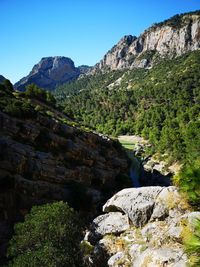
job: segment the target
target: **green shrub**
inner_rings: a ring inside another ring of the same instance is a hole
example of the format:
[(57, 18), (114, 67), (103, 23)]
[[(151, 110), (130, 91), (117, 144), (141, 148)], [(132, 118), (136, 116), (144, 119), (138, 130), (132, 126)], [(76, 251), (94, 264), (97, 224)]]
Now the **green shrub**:
[(13, 91), (14, 93), (14, 89), (12, 84), (9, 80), (5, 79), (3, 83), (4, 86), (7, 91), (12, 93)]
[(174, 184), (180, 187), (181, 191), (187, 194), (189, 202), (198, 208), (200, 204), (200, 160), (196, 160), (193, 164), (185, 165), (182, 169), (173, 179)]
[(5, 103), (3, 109), (4, 112), (12, 116), (19, 118), (31, 118), (35, 116), (35, 112), (31, 105), (28, 101), (23, 101), (13, 98), (7, 99), (5, 99)]
[(196, 220), (194, 226), (194, 232), (185, 240), (185, 244), (186, 250), (191, 256), (191, 266), (196, 267), (200, 266), (200, 220)]
[(45, 90), (40, 88), (34, 84), (27, 85), (25, 93), (22, 93), (26, 96), (30, 98), (33, 98), (46, 103), (52, 106), (55, 106), (56, 102), (56, 101), (53, 95), (49, 92)]
[(80, 231), (78, 224), (78, 216), (66, 203), (60, 202), (54, 202), (56, 203), (39, 206), (32, 207), (30, 214), (26, 215), (24, 223), (19, 223), (15, 225), (15, 234), (9, 244), (8, 255), (11, 259), (9, 265), (13, 267), (24, 267), (28, 266), (35, 267), (46, 266), (44, 267), (53, 266), (65, 267), (69, 266), (72, 267), (81, 266), (79, 255), (79, 239), (81, 238)]

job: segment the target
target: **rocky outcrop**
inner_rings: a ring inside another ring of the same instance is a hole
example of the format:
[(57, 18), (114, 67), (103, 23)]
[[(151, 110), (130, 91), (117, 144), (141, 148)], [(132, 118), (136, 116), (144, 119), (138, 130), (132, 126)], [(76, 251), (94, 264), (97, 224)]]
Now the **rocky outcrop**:
[[(188, 230), (192, 231), (194, 219), (200, 218), (200, 212), (190, 212), (187, 204), (179, 193), (176, 187), (171, 186), (169, 187), (156, 187), (134, 188), (125, 189), (119, 192), (106, 202), (103, 209), (107, 213), (96, 218), (91, 225), (90, 231), (83, 242), (93, 245), (93, 249), (85, 259), (90, 262), (90, 266), (103, 266), (118, 267), (122, 266), (143, 267), (157, 267), (164, 266), (175, 267), (179, 266), (184, 267), (188, 266), (188, 258), (183, 249), (182, 240), (183, 236)], [(115, 227), (116, 223), (112, 219), (115, 212), (117, 217), (124, 216), (128, 216), (129, 220), (129, 225), (125, 224), (125, 230), (120, 225), (120, 231)], [(102, 228), (102, 222), (106, 221), (105, 226), (100, 235), (96, 235), (97, 231)]]
[(175, 56), (179, 56), (185, 53), (196, 50), (200, 48), (200, 12), (195, 12), (174, 17), (162, 23), (154, 25), (147, 30), (137, 38), (137, 37), (129, 35), (122, 38), (117, 45), (114, 46), (111, 50), (107, 52), (103, 59), (92, 69), (92, 73), (100, 70), (112, 70), (128, 68), (149, 68), (161, 58), (171, 58)]
[(137, 226), (135, 227), (140, 227), (147, 223), (149, 219), (150, 218), (155, 204), (155, 200), (162, 189), (162, 187), (144, 187), (140, 188), (131, 189), (125, 189), (121, 191), (115, 195), (110, 199), (107, 202), (103, 207), (103, 211), (106, 212), (116, 211), (117, 210), (127, 214), (133, 225)]
[(23, 208), (29, 207), (38, 202), (60, 199), (67, 200), (69, 197), (69, 192), (72, 186), (71, 183), (74, 182), (82, 185), (89, 189), (90, 198), (93, 195), (98, 199), (97, 195), (103, 191), (108, 192), (116, 189), (117, 181), (117, 176), (126, 171), (128, 166), (125, 155), (121, 154), (120, 149), (114, 141), (104, 139), (96, 134), (85, 132), (77, 128), (60, 123), (52, 119), (38, 114), (37, 118), (33, 120), (20, 120), (0, 112), (0, 179), (2, 186), (10, 185), (12, 189), (16, 189), (15, 194), (20, 198)]
[(78, 78), (80, 74), (85, 74), (83, 73), (89, 72), (88, 71), (90, 67), (86, 66), (81, 66), (77, 68), (75, 67), (74, 63), (71, 59), (66, 57), (57, 56), (55, 57), (48, 57), (42, 58), (40, 62), (34, 66), (32, 70), (29, 75), (23, 78), (18, 82), (14, 85), (15, 89), (20, 91), (24, 91), (26, 86), (29, 84), (33, 83), (40, 87), (45, 89), (52, 90), (56, 88), (56, 86), (66, 83), (70, 81)]

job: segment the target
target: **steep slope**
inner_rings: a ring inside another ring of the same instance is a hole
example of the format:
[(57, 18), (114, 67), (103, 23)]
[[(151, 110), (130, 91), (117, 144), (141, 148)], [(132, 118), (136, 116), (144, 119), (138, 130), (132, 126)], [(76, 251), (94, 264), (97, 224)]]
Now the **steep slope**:
[(101, 70), (112, 70), (128, 68), (145, 68), (150, 67), (160, 60), (160, 58), (170, 58), (181, 55), (190, 51), (196, 50), (200, 48), (200, 11), (175, 16), (170, 19), (158, 24), (155, 24), (138, 37), (129, 35), (122, 38), (117, 45), (114, 46), (111, 50), (107, 52), (102, 60), (92, 69), (92, 73)]
[(0, 255), (5, 252), (5, 244), (10, 233), (9, 225), (21, 218), (26, 214), (33, 205), (60, 200), (68, 201), (71, 205), (80, 210), (88, 212), (92, 210), (95, 213), (103, 199), (107, 198), (118, 189), (126, 185), (128, 169), (128, 165), (126, 156), (117, 142), (103, 138), (98, 135), (91, 132), (87, 132), (76, 127), (70, 126), (70, 121), (67, 123), (61, 123), (67, 119), (58, 115), (60, 114), (54, 114), (52, 109), (38, 101), (32, 99), (22, 98), (18, 95), (15, 97), (10, 89), (0, 84), (0, 241)]
[(195, 158), (199, 156), (199, 129), (200, 93), (199, 89), (200, 85), (200, 51), (195, 51), (177, 58), (169, 60), (164, 60), (154, 67), (150, 69), (137, 69), (129, 71), (112, 71), (88, 76), (68, 85), (62, 87), (56, 91), (56, 96), (59, 102), (67, 112), (86, 125), (92, 127), (98, 131), (109, 135), (136, 134), (142, 135), (153, 144), (152, 148), (162, 153), (167, 152), (175, 159)]
[(15, 89), (20, 91), (24, 91), (26, 86), (29, 84), (33, 83), (40, 87), (45, 89), (52, 90), (57, 86), (75, 79), (81, 74), (83, 74), (87, 72), (90, 68), (91, 67), (86, 66), (81, 66), (77, 68), (74, 66), (74, 62), (69, 58), (57, 56), (58, 57), (50, 57), (42, 58), (40, 62), (34, 66), (32, 70), (29, 75), (23, 78), (18, 82), (15, 85)]

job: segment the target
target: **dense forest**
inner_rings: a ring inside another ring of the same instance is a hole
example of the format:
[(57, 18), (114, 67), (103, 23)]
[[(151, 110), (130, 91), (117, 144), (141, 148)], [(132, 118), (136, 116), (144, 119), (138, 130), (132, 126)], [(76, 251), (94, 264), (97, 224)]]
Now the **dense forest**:
[(138, 69), (98, 73), (94, 75), (82, 77), (76, 81), (57, 88), (55, 95), (58, 103), (66, 113), (86, 126), (97, 131), (108, 135), (115, 136), (122, 134), (136, 134), (141, 135), (152, 143), (152, 152), (156, 151), (162, 153), (167, 152), (170, 157), (176, 160), (192, 161), (200, 156), (200, 112), (200, 52), (196, 51), (172, 60), (164, 60), (156, 66), (151, 69)]

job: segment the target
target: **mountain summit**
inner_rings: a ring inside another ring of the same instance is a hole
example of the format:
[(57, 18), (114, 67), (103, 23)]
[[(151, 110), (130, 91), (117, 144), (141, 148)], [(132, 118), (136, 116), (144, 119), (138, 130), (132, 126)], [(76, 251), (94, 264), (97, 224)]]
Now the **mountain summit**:
[(200, 48), (200, 10), (195, 12), (187, 13), (181, 15), (177, 15), (163, 22), (153, 25), (138, 37), (132, 36), (133, 35), (124, 36), (112, 49), (108, 51), (100, 62), (96, 64), (92, 71), (93, 72), (100, 70), (112, 70), (128, 68), (145, 68), (150, 67), (160, 59), (165, 58), (172, 58), (175, 56), (179, 56), (185, 53), (196, 50)]
[(88, 66), (83, 66), (76, 68), (73, 61), (69, 58), (60, 56), (55, 56), (57, 57), (45, 57), (41, 59), (39, 63), (35, 65), (29, 75), (23, 78), (18, 82), (15, 85), (15, 89), (22, 91), (24, 91), (26, 86), (27, 85), (33, 83), (37, 85), (42, 88), (52, 90), (57, 86), (70, 81), (77, 78), (80, 74), (87, 72), (89, 68)]

